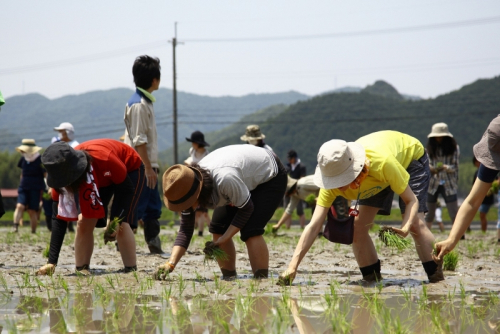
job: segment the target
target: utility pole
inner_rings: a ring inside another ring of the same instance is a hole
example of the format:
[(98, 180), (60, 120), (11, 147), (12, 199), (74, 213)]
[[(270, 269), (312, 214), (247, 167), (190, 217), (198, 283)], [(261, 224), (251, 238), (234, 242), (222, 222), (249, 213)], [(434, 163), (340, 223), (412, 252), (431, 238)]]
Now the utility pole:
[(174, 160), (174, 164), (178, 164), (178, 151), (177, 120), (177, 100), (176, 77), (176, 56), (177, 34), (177, 22), (175, 22), (175, 33), (174, 37), (171, 42), (173, 47), (173, 136)]

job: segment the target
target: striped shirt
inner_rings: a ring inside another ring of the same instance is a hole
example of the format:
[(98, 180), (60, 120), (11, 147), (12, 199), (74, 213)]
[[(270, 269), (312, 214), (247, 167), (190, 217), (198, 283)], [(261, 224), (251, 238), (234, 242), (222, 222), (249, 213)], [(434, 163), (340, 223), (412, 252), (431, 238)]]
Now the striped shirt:
[[(453, 155), (443, 156), (441, 149), (438, 149), (435, 157), (429, 157), (429, 163), (432, 172), (433, 168), (435, 171), (431, 173), (431, 180), (430, 178), (428, 193), (434, 195), (441, 184), (444, 187), (446, 196), (449, 196), (457, 194), (458, 186), (459, 158), (460, 154), (459, 145)], [(443, 170), (437, 171), (437, 163), (441, 163), (448, 166), (448, 170)]]

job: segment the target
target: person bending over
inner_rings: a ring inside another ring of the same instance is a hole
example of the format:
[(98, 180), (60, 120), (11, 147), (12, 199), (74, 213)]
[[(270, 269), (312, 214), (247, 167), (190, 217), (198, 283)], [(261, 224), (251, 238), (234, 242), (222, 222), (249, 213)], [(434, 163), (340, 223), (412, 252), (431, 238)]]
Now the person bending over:
[(394, 192), (400, 196), (399, 204), (403, 215), (402, 228), (393, 230), (405, 238), (411, 232), (415, 242), (416, 250), (430, 282), (436, 282), (444, 279), (442, 271), (442, 263), (436, 263), (432, 257), (434, 237), (424, 222), (424, 214), (427, 210), (426, 201), (430, 173), (428, 159), (423, 146), (418, 140), (408, 135), (394, 131), (380, 131), (361, 137), (355, 142), (346, 142), (342, 140), (331, 140), (322, 145), (317, 156), (318, 164), (315, 174), (315, 184), (321, 188), (316, 209), (310, 223), (303, 232), (287, 270), (280, 277), (280, 282), (289, 285), (296, 275), (300, 263), (316, 238), (330, 207), (337, 196), (342, 196), (349, 200), (359, 199), (359, 213), (354, 222), (353, 251), (364, 281), (381, 281), (381, 264), (369, 232), (376, 214), (390, 214), (391, 206)]
[[(75, 238), (75, 263), (77, 272), (86, 275), (90, 274), (90, 263), (94, 246), (94, 239), (93, 232), (95, 227), (106, 227), (107, 206), (114, 194), (114, 198), (111, 210), (111, 217), (121, 219), (120, 227), (110, 241), (116, 236), (120, 252), (126, 272), (136, 271), (136, 246), (132, 228), (137, 228), (137, 220), (135, 208), (145, 183), (145, 171), (140, 157), (134, 149), (118, 141), (109, 139), (97, 139), (82, 143), (74, 149), (64, 142), (58, 142), (49, 146), (42, 156), (42, 161), (48, 173), (47, 183), (53, 189), (54, 211), (55, 218), (53, 222), (48, 263), (39, 269), (38, 275), (52, 274), (55, 270), (67, 227), (67, 222), (77, 220), (77, 226)], [(78, 214), (74, 196), (79, 196), (81, 214)]]
[(232, 237), (240, 231), (240, 238), (246, 245), (254, 278), (268, 277), (269, 252), (263, 236), (266, 224), (270, 220), (284, 195), (287, 181), (286, 171), (278, 158), (269, 150), (249, 145), (231, 145), (214, 151), (194, 166), (176, 165), (169, 168), (163, 175), (164, 204), (172, 211), (182, 211), (180, 229), (169, 260), (155, 271), (155, 278), (160, 279), (173, 270), (187, 250), (193, 234), (195, 219), (194, 210), (198, 207), (215, 208), (209, 230), (213, 237), (213, 242), (207, 247), (220, 247), (228, 256), (228, 260), (217, 260), (224, 278), (236, 277), (236, 251)]

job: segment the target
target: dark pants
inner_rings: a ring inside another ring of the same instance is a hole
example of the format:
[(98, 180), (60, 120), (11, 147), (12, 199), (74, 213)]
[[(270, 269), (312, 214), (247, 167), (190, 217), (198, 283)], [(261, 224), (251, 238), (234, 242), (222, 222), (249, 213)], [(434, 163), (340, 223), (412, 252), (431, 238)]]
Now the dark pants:
[[(158, 220), (160, 218), (162, 205), (158, 190), (158, 182), (157, 182), (154, 189), (148, 187), (144, 184), (143, 190), (139, 199), (137, 206), (137, 215), (138, 219), (142, 219), (144, 223), (144, 234), (146, 242), (150, 241), (159, 235), (160, 229), (160, 224)], [(143, 181), (146, 182), (146, 179)]]

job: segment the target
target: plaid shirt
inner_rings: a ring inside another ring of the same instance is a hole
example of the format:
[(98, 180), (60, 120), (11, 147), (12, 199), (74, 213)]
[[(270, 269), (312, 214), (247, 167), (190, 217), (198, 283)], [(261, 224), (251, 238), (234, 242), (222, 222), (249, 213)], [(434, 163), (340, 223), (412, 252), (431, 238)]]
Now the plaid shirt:
[(448, 196), (457, 194), (458, 186), (459, 159), (460, 153), (459, 146), (457, 144), (457, 149), (453, 155), (446, 156), (442, 156), (441, 150), (438, 151), (436, 157), (429, 157), (429, 162), (431, 170), (433, 169), (437, 170), (436, 164), (441, 161), (444, 165), (448, 165), (448, 170), (442, 170), (438, 172), (431, 174), (431, 180), (430, 178), (428, 193), (434, 195), (440, 185), (444, 187), (446, 195)]

